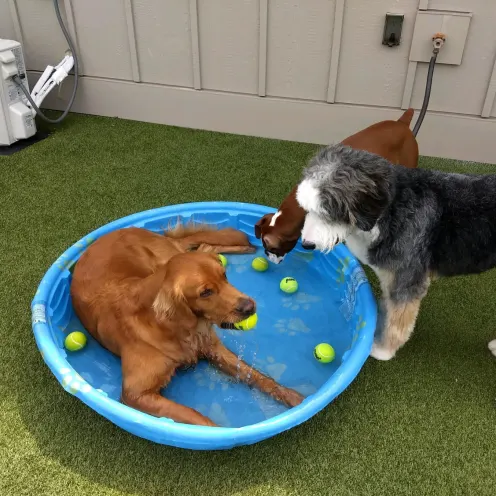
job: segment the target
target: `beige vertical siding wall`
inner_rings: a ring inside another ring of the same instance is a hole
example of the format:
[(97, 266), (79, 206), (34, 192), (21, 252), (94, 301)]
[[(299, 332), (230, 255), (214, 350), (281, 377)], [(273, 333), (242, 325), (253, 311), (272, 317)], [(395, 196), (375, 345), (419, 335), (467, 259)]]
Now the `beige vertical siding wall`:
[[(473, 14), (461, 66), (437, 65), (429, 112), (419, 136), (421, 152), (425, 154), (496, 163), (496, 0), (60, 0), (67, 23), (79, 47), (83, 76), (75, 111), (230, 132), (321, 143), (336, 141), (377, 120), (399, 117), (402, 107), (421, 107), (428, 65), (409, 61), (410, 48), (418, 9), (469, 11)], [(56, 21), (51, 0), (0, 0), (0, 37), (22, 40), (27, 64), (33, 74), (58, 61), (67, 47)], [(401, 46), (393, 48), (382, 46), (381, 41), (386, 11), (405, 15)], [(53, 108), (63, 108), (71, 84), (66, 82), (60, 93), (51, 97), (46, 104)]]

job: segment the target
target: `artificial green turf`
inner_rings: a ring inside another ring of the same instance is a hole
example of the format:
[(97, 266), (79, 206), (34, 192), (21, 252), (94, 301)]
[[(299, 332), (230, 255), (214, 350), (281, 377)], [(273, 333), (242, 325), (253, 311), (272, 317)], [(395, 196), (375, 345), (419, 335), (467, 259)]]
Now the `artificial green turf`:
[[(496, 413), (495, 409), (496, 361), (487, 350), (487, 342), (496, 337), (496, 270), (479, 276), (439, 281), (433, 285), (423, 305), (414, 337), (393, 361), (382, 363), (369, 359), (356, 380), (334, 403), (304, 425), (257, 445), (224, 452), (192, 452), (152, 444), (120, 430), (62, 389), (41, 359), (32, 336), (29, 305), (41, 276), (61, 252), (94, 228), (127, 214), (173, 203), (206, 200), (233, 200), (277, 206), (293, 185), (315, 146), (187, 130), (106, 118), (72, 116), (50, 138), (8, 158), (0, 157), (0, 273), (0, 495), (9, 495), (199, 495), (212, 496), (231, 495), (441, 495), (496, 494)], [(451, 171), (485, 173), (494, 171), (493, 166), (423, 158), (421, 165)]]

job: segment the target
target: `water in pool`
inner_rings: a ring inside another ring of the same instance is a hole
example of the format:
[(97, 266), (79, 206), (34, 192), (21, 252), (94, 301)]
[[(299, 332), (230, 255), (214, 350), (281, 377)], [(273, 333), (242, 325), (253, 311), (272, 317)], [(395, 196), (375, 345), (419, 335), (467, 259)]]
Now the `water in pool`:
[[(343, 352), (349, 348), (352, 338), (349, 326), (339, 309), (341, 303), (336, 281), (321, 273), (321, 264), (314, 261), (312, 253), (292, 252), (281, 265), (270, 264), (267, 272), (256, 272), (250, 267), (254, 257), (264, 255), (260, 249), (255, 255), (228, 255), (227, 275), (232, 284), (255, 299), (257, 303), (258, 325), (254, 330), (246, 331), (217, 330), (224, 344), (246, 362), (273, 378), (284, 386), (294, 388), (305, 396), (315, 393), (329, 378), (339, 366)], [(238, 382), (202, 361), (196, 367), (178, 372), (163, 393), (168, 398), (193, 408), (208, 416), (220, 426), (239, 427), (256, 423), (285, 411), (286, 407), (263, 393)], [(120, 360), (102, 347), (90, 337), (84, 350), (74, 353), (68, 352), (67, 359), (78, 373), (92, 386), (103, 391), (115, 400), (119, 400), (121, 391), (121, 379)], [(319, 363), (313, 356), (313, 347), (322, 342), (329, 342), (337, 352), (335, 360), (328, 364)], [(280, 280), (285, 276), (293, 277), (299, 282), (299, 290), (290, 296), (279, 289)], [(78, 319), (72, 319), (66, 332), (83, 329)]]

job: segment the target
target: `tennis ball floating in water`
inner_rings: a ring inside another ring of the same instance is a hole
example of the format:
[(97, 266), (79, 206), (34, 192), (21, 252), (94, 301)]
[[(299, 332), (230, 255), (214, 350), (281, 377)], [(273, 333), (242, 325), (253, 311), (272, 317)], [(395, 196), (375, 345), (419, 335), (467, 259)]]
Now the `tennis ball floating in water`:
[(70, 351), (76, 351), (80, 350), (85, 347), (87, 340), (85, 334), (79, 331), (75, 331), (70, 333), (66, 338), (64, 343), (66, 348)]
[(329, 363), (333, 361), (335, 357), (335, 352), (333, 348), (330, 344), (326, 343), (320, 343), (315, 347), (314, 351), (314, 355), (317, 360), (323, 363)]
[(219, 260), (223, 267), (226, 267), (228, 262), (227, 263), (227, 259), (224, 255), (220, 254), (218, 256)]
[(286, 277), (281, 280), (280, 284), (280, 288), (283, 292), (291, 294), (296, 292), (298, 289), (298, 284), (296, 280), (294, 278), (290, 277)]
[(257, 326), (258, 317), (256, 313), (246, 319), (234, 324), (234, 327), (238, 330), (242, 330), (247, 331), (252, 329)]
[(267, 270), (269, 266), (268, 260), (262, 257), (255, 257), (257, 258), (253, 259), (252, 264), (251, 264), (253, 269), (260, 272), (263, 272)]

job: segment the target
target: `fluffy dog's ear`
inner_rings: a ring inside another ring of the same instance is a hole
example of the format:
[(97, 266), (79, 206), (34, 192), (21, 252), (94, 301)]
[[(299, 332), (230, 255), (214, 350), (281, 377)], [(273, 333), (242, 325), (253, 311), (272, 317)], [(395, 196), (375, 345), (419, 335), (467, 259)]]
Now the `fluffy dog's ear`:
[(274, 214), (266, 214), (256, 223), (254, 227), (256, 239), (260, 239), (262, 235), (262, 229), (265, 224), (272, 219), (273, 215)]
[(359, 195), (357, 203), (354, 209), (350, 212), (350, 216), (354, 217), (356, 227), (363, 231), (370, 231), (375, 225), (389, 204), (391, 194), (388, 185), (381, 184), (377, 184), (377, 189)]

